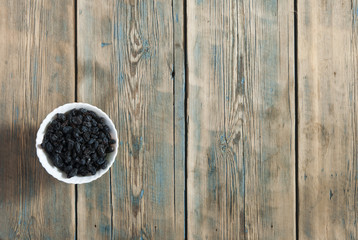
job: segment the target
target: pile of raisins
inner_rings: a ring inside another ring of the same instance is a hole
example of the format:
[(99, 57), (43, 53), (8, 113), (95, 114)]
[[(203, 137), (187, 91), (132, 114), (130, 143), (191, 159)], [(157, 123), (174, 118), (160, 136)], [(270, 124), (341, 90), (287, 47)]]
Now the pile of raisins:
[(58, 113), (53, 121), (48, 126), (41, 146), (45, 150), (55, 166), (67, 174), (68, 179), (74, 176), (82, 176), (93, 175), (100, 169), (105, 169), (107, 166), (106, 154), (114, 151), (113, 144), (115, 144), (115, 140), (111, 138), (109, 127), (105, 123), (105, 119), (98, 116), (92, 111), (81, 108), (79, 109), (74, 109), (64, 114), (62, 113)]

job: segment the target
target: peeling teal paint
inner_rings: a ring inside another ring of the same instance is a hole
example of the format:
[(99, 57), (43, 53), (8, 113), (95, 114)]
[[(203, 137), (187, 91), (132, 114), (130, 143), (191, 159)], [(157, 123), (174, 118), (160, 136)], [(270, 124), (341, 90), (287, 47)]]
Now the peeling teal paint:
[(150, 46), (148, 40), (144, 40), (143, 43), (143, 55), (142, 55), (145, 60), (146, 58), (146, 60), (150, 58), (151, 56), (150, 50)]
[(37, 77), (38, 65), (38, 61), (36, 57), (34, 62), (33, 69), (33, 74), (32, 78), (33, 88), (34, 96), (37, 96)]
[(123, 85), (124, 81), (124, 76), (122, 72), (117, 76), (117, 80), (118, 88), (121, 89)]
[(111, 227), (108, 225), (100, 225), (99, 228), (101, 234), (104, 235), (108, 235), (108, 234), (110, 231)]
[(102, 48), (106, 46), (108, 46), (112, 44), (113, 43), (108, 43), (102, 42), (101, 45)]
[(15, 117), (13, 121), (14, 121), (14, 126), (17, 122), (19, 117), (19, 110), (17, 106), (15, 108)]
[[(197, 36), (194, 47), (194, 58), (195, 62), (199, 63), (200, 61), (201, 63), (201, 47), (200, 43), (202, 42), (200, 37), (198, 36)], [(199, 64), (195, 64), (195, 71), (196, 75), (198, 75), (199, 77), (201, 69), (201, 65)]]
[(60, 64), (64, 63), (63, 62), (63, 57), (61, 56), (56, 56), (55, 59), (56, 62)]

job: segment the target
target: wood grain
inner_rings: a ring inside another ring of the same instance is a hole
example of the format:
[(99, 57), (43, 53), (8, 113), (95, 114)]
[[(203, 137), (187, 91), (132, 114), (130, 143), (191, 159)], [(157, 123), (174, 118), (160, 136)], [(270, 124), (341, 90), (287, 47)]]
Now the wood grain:
[(218, 1), (212, 0), (204, 1), (188, 1), (188, 55), (189, 81), (188, 116), (189, 120), (188, 143), (188, 239), (295, 239), (295, 169), (294, 130), (295, 126), (294, 95), (294, 46), (293, 1)]
[[(98, 2), (99, 1), (78, 1), (78, 99), (98, 106), (108, 113), (115, 123), (119, 134), (120, 145), (117, 159), (110, 173), (94, 183), (78, 187), (78, 238), (83, 239), (109, 239), (184, 239), (184, 233), (184, 122), (184, 72), (182, 14), (173, 8), (170, 1), (122, 1), (110, 0)], [(178, 0), (175, 5), (181, 5)], [(180, 23), (176, 23), (177, 16)], [(179, 26), (174, 28), (175, 23)]]
[(175, 239), (184, 239), (186, 231), (185, 220), (186, 219), (185, 212), (185, 194), (186, 188), (185, 184), (186, 172), (185, 162), (186, 154), (186, 144), (185, 111), (186, 97), (185, 90), (186, 92), (185, 57), (184, 34), (185, 30), (184, 21), (184, 0), (173, 0), (172, 10), (173, 26), (174, 33), (173, 34), (174, 49), (172, 79), (173, 79), (174, 99), (174, 163), (175, 175), (174, 179), (175, 199), (174, 219), (175, 223)]
[(358, 96), (357, 65), (357, 29), (357, 17), (358, 1), (331, 0), (318, 1), (298, 0), (298, 104), (299, 108), (298, 113), (299, 121), (298, 125), (299, 175), (299, 239), (358, 239), (357, 214), (358, 216), (357, 183), (358, 179), (357, 156), (358, 133), (357, 126), (357, 100)]
[(0, 235), (0, 239), (73, 239), (75, 234), (74, 187), (60, 182), (48, 175), (37, 159), (35, 147), (35, 140), (38, 127), (47, 114), (58, 106), (74, 100), (74, 24), (74, 8), (73, 1), (20, 1), (6, 0), (0, 2), (0, 92)]

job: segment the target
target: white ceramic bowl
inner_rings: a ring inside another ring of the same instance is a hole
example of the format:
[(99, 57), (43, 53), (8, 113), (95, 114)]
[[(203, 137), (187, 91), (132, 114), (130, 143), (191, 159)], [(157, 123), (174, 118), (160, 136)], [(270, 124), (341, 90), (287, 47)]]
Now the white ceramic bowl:
[[(63, 182), (71, 184), (77, 184), (88, 183), (93, 181), (97, 179), (106, 173), (110, 168), (114, 162), (118, 151), (118, 135), (115, 126), (112, 121), (108, 116), (108, 115), (98, 108), (89, 104), (85, 103), (71, 103), (60, 106), (47, 115), (47, 117), (43, 120), (37, 133), (36, 143), (37, 155), (41, 164), (45, 168), (47, 172), (55, 178)], [(97, 171), (95, 175), (87, 176), (75, 176), (71, 178), (67, 178), (66, 174), (53, 165), (51, 159), (49, 159), (47, 155), (41, 146), (45, 133), (47, 126), (55, 117), (57, 113), (65, 113), (76, 108), (83, 108), (95, 112), (99, 117), (103, 117), (110, 129), (110, 133), (113, 139), (117, 140), (116, 141), (113, 152), (107, 154), (106, 158), (108, 162), (106, 169), (101, 169)]]

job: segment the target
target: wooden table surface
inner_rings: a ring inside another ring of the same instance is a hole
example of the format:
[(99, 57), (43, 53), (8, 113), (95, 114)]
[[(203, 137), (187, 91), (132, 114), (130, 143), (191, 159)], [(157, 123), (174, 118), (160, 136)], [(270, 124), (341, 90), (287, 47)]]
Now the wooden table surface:
[[(117, 0), (0, 0), (0, 239), (285, 239), (358, 239), (358, 0)], [(44, 170), (37, 159), (35, 148), (36, 132), (44, 117), (57, 106), (74, 101), (90, 103), (103, 109), (114, 121), (119, 133), (119, 154), (109, 173), (92, 183), (74, 186), (57, 181)]]

